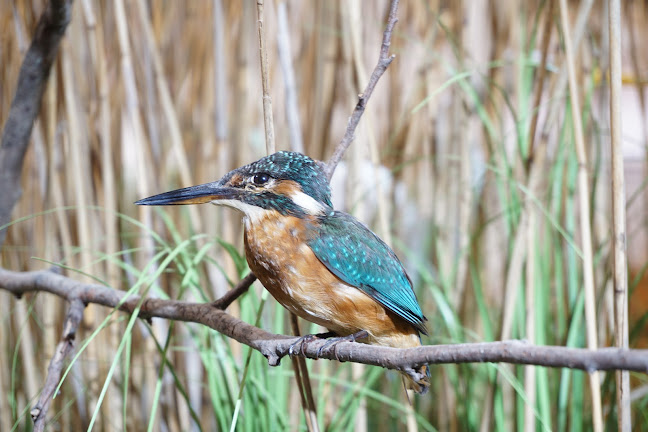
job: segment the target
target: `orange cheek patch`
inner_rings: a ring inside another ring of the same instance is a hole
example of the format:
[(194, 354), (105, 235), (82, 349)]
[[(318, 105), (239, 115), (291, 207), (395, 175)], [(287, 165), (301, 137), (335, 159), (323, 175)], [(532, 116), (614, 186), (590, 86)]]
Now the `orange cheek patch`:
[(271, 190), (275, 193), (279, 195), (290, 196), (297, 192), (302, 192), (301, 186), (297, 182), (290, 180), (279, 180), (276, 184)]

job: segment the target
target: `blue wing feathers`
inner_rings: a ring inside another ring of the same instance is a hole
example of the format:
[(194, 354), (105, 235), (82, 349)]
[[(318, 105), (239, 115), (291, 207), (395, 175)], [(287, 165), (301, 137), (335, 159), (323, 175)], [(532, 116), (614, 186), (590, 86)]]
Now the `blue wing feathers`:
[(319, 260), (334, 274), (347, 283), (360, 289), (385, 307), (411, 324), (421, 332), (427, 334), (424, 323), (425, 319), (413, 291), (411, 282), (402, 265), (394, 253), (384, 242), (365, 226), (348, 214), (337, 211), (322, 219), (316, 236), (309, 240), (309, 245)]

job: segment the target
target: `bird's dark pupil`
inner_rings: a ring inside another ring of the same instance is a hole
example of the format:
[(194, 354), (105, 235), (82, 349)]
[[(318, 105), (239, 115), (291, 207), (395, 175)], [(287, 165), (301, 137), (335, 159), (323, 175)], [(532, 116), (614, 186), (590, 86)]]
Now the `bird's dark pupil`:
[(267, 181), (268, 183), (269, 178), (268, 174), (255, 174), (253, 178), (253, 182), (258, 185), (261, 185), (266, 183)]

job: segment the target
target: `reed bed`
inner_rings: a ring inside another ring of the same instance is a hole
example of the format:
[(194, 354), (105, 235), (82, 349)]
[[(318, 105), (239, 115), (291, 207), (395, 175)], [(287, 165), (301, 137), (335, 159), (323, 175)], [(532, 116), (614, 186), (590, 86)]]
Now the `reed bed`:
[[(335, 207), (355, 214), (394, 246), (408, 269), (432, 332), (424, 344), (523, 339), (536, 343), (579, 347), (614, 345), (614, 310), (607, 11), (602, 2), (565, 2), (567, 20), (555, 0), (476, 2), (402, 1), (390, 51), (397, 56), (377, 86), (351, 146), (332, 180)], [(78, 0), (50, 79), (23, 172), (23, 194), (0, 254), (0, 265), (15, 271), (59, 267), (71, 277), (149, 296), (207, 302), (220, 296), (247, 273), (238, 213), (210, 206), (154, 209), (132, 205), (136, 199), (175, 188), (207, 182), (266, 154), (256, 2), (91, 1)], [(147, 322), (89, 305), (66, 376), (50, 411), (52, 430), (271, 431), (307, 428), (289, 358), (272, 369), (261, 355), (204, 327), (157, 320)], [(431, 394), (407, 402), (397, 374), (367, 366), (307, 361), (321, 430), (568, 430), (615, 429), (618, 412), (614, 374), (492, 364), (433, 366)], [(389, 2), (273, 1), (263, 4), (276, 148), (298, 150), (327, 161), (343, 135), (347, 121), (377, 59)], [(645, 183), (646, 159), (645, 46), (648, 12), (643, 1), (622, 2), (623, 122), (631, 131), (625, 136), (626, 156), (630, 306), (629, 347), (647, 348), (648, 298)], [(31, 430), (30, 408), (38, 396), (61, 329), (66, 304), (46, 293), (15, 299), (0, 290), (0, 431)], [(44, 1), (3, 2), (0, 11), (0, 121), (6, 120), (21, 62)], [(287, 313), (257, 284), (228, 311), (275, 333), (292, 334)], [(635, 430), (648, 430), (648, 378), (631, 373), (630, 413)], [(573, 80), (569, 89), (563, 29), (569, 29)], [(279, 36), (289, 41), (289, 52), (279, 53)], [(302, 321), (301, 333), (321, 330)]]

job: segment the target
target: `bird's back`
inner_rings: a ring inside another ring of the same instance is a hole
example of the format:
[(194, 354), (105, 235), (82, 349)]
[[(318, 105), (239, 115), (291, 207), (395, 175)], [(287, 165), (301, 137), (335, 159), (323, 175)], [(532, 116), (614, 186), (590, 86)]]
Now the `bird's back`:
[[(386, 291), (385, 284), (396, 284), (393, 280), (381, 280), (378, 286), (382, 291), (382, 296), (389, 299), (401, 296), (414, 303), (418, 311), (417, 320), (413, 323), (409, 321), (397, 310), (393, 310), (369, 294), (377, 289), (367, 284), (367, 280), (382, 278), (383, 271), (394, 265), (388, 256), (381, 256), (381, 264), (372, 263), (378, 252), (359, 245), (353, 246), (349, 241), (358, 239), (359, 235), (338, 236), (336, 241), (331, 236), (331, 229), (316, 217), (305, 219), (270, 212), (265, 218), (253, 221), (246, 219), (245, 242), (246, 256), (251, 269), (273, 296), (290, 311), (307, 320), (321, 325), (342, 336), (365, 330), (370, 334), (367, 342), (386, 346), (407, 347), (420, 345), (419, 334), (424, 320), (413, 293), (409, 299), (402, 286), (393, 286), (391, 293)], [(334, 256), (346, 254), (342, 249), (346, 247), (350, 262), (357, 262), (361, 269), (351, 273), (355, 275), (353, 279), (346, 276), (345, 270), (339, 271)], [(328, 241), (333, 242), (332, 250), (322, 254), (321, 249), (329, 246)], [(339, 220), (335, 222), (337, 228), (346, 223)], [(343, 220), (351, 222), (350, 216), (346, 215)], [(370, 274), (368, 268), (375, 268)], [(353, 224), (351, 229), (359, 229)], [(369, 234), (373, 235), (369, 230), (363, 227)]]

